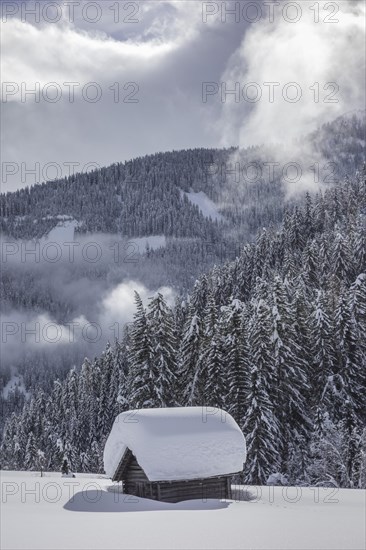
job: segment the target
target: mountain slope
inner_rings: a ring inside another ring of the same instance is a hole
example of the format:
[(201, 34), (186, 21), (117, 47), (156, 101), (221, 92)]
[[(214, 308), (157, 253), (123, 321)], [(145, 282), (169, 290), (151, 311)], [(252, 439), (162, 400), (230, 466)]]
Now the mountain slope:
[(365, 377), (366, 355), (366, 171), (312, 199), (309, 195), (301, 207), (285, 214), (282, 228), (261, 231), (255, 244), (247, 244), (237, 260), (216, 267), (198, 280), (188, 300), (169, 307), (160, 292), (145, 306), (137, 294), (134, 322), (114, 348), (108, 345), (104, 353), (93, 362), (85, 360), (80, 371), (74, 368), (63, 383), (56, 382), (50, 395), (40, 391), (27, 403), (21, 413), (10, 418), (5, 426), (1, 460), (9, 468), (20, 468), (33, 463), (38, 449), (45, 453), (47, 468), (53, 469), (63, 453), (67, 455), (76, 470), (97, 471), (102, 468), (102, 450), (114, 418), (121, 410), (177, 404), (225, 408), (232, 414), (246, 435), (249, 457), (243, 475), (247, 484), (264, 484), (269, 475), (278, 473), (291, 484), (327, 484), (344, 487), (366, 487)]
[[(258, 146), (244, 151), (199, 149), (156, 154), (106, 168), (87, 174), (77, 174), (65, 180), (40, 185), (0, 196), (2, 243), (5, 251), (0, 286), (3, 320), (18, 328), (17, 335), (9, 336), (3, 350), (0, 386), (5, 387), (14, 374), (23, 375), (27, 391), (39, 386), (48, 391), (54, 378), (63, 378), (73, 365), (80, 363), (86, 354), (92, 357), (100, 353), (108, 340), (114, 340), (113, 322), (117, 322), (119, 335), (125, 322), (132, 320), (133, 289), (143, 286), (146, 297), (160, 287), (170, 287), (172, 294), (182, 295), (191, 290), (199, 275), (240, 255), (247, 242), (252, 242), (259, 228), (276, 228), (306, 197), (300, 182), (290, 197), (280, 169), (270, 178), (265, 164), (276, 160), (276, 150)], [(309, 151), (314, 151), (314, 158), (331, 163), (340, 182), (346, 168), (351, 178), (364, 156), (364, 113), (352, 113), (334, 121), (301, 140), (296, 150), (304, 153), (303, 167), (309, 168)], [(67, 324), (79, 322), (79, 332), (93, 322), (103, 330), (100, 339), (95, 342), (85, 341), (81, 334), (70, 346)], [(23, 332), (38, 325), (43, 330), (51, 322), (66, 337), (60, 343), (52, 344), (40, 337), (37, 343), (31, 335), (23, 337)], [(2, 398), (6, 415), (22, 406), (24, 391)], [(243, 176), (253, 177), (248, 169), (255, 163), (260, 167), (260, 177), (253, 182)], [(255, 261), (245, 279), (255, 281), (259, 267)], [(96, 261), (88, 259), (88, 250), (101, 252)], [(334, 187), (334, 181), (328, 181), (322, 189)], [(142, 236), (149, 237), (151, 245), (147, 246)], [(26, 253), (38, 247), (38, 254)], [(269, 246), (263, 235), (263, 248)], [(69, 256), (72, 248), (76, 257)], [(52, 259), (59, 252), (60, 258)]]

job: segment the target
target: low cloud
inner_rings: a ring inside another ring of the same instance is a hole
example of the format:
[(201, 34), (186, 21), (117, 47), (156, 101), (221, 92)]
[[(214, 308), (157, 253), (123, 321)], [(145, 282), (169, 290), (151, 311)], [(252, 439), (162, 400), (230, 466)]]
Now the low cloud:
[[(314, 22), (314, 12), (302, 4), (302, 18), (293, 25), (280, 16), (272, 23), (265, 19), (247, 31), (240, 47), (233, 55), (221, 79), (229, 88), (232, 83), (239, 82), (243, 91), (244, 84), (255, 83), (259, 86), (246, 89), (248, 96), (254, 99), (259, 88), (262, 95), (256, 102), (242, 100), (238, 105), (230, 95), (223, 105), (219, 125), (223, 132), (223, 145), (231, 145), (234, 135), (240, 147), (265, 144), (290, 144), (296, 139), (314, 130), (322, 124), (350, 110), (364, 109), (365, 101), (364, 83), (365, 65), (364, 35), (365, 31), (365, 4), (361, 2), (340, 2), (336, 3), (340, 10), (333, 18), (339, 21), (334, 23)], [(320, 2), (320, 13), (330, 15), (325, 9), (326, 2)], [(273, 100), (269, 101), (271, 84), (273, 84)], [(298, 96), (298, 101), (292, 102)]]
[[(319, 14), (310, 9), (310, 3), (296, 3), (300, 9), (301, 17), (297, 22), (291, 23), (279, 16), (272, 23), (265, 19), (249, 28), (236, 52), (232, 56), (220, 80), (229, 91), (239, 84), (240, 99), (236, 102), (233, 94), (225, 96), (217, 126), (222, 134), (221, 145), (226, 146), (236, 143), (242, 148), (264, 144), (268, 159), (276, 160), (282, 167), (291, 162), (301, 161), (302, 166), (307, 168), (316, 163), (321, 164), (325, 162), (318, 151), (301, 139), (322, 125), (351, 110), (365, 109), (365, 51), (364, 47), (365, 25), (365, 3), (341, 1), (336, 3), (319, 2), (314, 5), (319, 7)], [(300, 186), (286, 185), (290, 196), (298, 190), (315, 189), (319, 186), (310, 170), (303, 171)], [(238, 155), (234, 154), (232, 161), (238, 161)], [(294, 11), (288, 16), (295, 17)], [(318, 15), (319, 22), (314, 21)]]
[[(4, 367), (16, 366), (27, 357), (37, 354), (49, 355), (51, 365), (56, 354), (77, 362), (83, 356), (94, 357), (102, 351), (108, 341), (112, 342), (117, 338), (121, 338), (126, 324), (132, 322), (135, 311), (135, 290), (139, 293), (145, 305), (156, 292), (162, 292), (169, 305), (174, 303), (175, 291), (167, 285), (151, 288), (147, 280), (153, 276), (151, 265), (145, 269), (144, 247), (133, 245), (133, 255), (127, 244), (134, 241), (125, 241), (116, 235), (93, 234), (86, 236), (79, 236), (70, 242), (40, 240), (39, 253), (35, 247), (35, 241), (22, 242), (4, 239), (0, 241), (2, 252), (2, 272), (5, 295), (8, 299), (2, 303), (1, 329), (2, 351), (2, 363)], [(62, 251), (56, 263), (51, 258), (51, 249)], [(22, 300), (10, 298), (19, 292)], [(95, 262), (95, 251), (100, 252)], [(159, 272), (157, 279), (163, 277)], [(78, 246), (71, 247), (72, 242)], [(32, 250), (37, 252), (25, 254)]]

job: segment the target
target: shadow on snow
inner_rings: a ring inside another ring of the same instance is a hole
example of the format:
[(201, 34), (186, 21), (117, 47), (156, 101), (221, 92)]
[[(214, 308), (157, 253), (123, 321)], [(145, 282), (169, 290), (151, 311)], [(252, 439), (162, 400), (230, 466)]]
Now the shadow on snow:
[(111, 492), (103, 490), (87, 490), (76, 493), (64, 506), (65, 510), (76, 512), (125, 512), (154, 511), (199, 510), (221, 509), (226, 508), (231, 504), (231, 501), (214, 499), (200, 500), (189, 500), (176, 503), (168, 503), (141, 498), (119, 492)]

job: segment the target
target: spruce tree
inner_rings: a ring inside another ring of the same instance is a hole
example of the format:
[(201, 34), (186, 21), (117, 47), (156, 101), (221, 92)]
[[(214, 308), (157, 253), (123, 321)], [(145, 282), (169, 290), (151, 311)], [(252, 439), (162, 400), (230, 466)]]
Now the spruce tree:
[(28, 436), (25, 452), (24, 466), (26, 470), (33, 470), (37, 469), (37, 447), (35, 438), (33, 432), (31, 431)]
[(154, 354), (150, 329), (144, 307), (139, 294), (135, 291), (135, 299), (137, 311), (134, 317), (134, 322), (131, 334), (128, 351), (129, 369), (129, 379), (128, 383), (129, 391), (129, 404), (130, 408), (146, 408), (158, 406), (160, 398), (156, 390), (156, 384), (158, 376), (153, 360)]
[(311, 315), (310, 320), (310, 331), (311, 353), (313, 362), (311, 375), (312, 383), (312, 407), (314, 411), (318, 406), (329, 411), (333, 409), (334, 387), (333, 376), (335, 365), (335, 357), (333, 341), (334, 332), (332, 323), (328, 312), (328, 308), (323, 291), (318, 291)]
[(174, 329), (174, 324), (171, 312), (168, 307), (161, 293), (158, 293), (149, 303), (147, 318), (151, 332), (152, 360), (157, 377), (155, 384), (155, 390), (159, 400), (158, 406), (162, 407), (171, 406), (175, 404), (176, 378), (176, 337)]
[(279, 430), (274, 408), (270, 397), (271, 389), (274, 384), (275, 375), (271, 349), (271, 323), (270, 310), (262, 299), (255, 306), (255, 311), (250, 329), (250, 378), (247, 396), (248, 408), (244, 418), (243, 429), (247, 444), (247, 460), (244, 468), (245, 482), (251, 484), (265, 484), (269, 474), (277, 470), (279, 462), (278, 448), (279, 444)]
[(273, 362), (275, 370), (275, 386), (272, 393), (276, 410), (276, 416), (279, 422), (281, 435), (281, 472), (286, 474), (290, 457), (296, 447), (302, 446), (304, 453), (308, 445), (309, 432), (311, 425), (309, 415), (307, 398), (309, 394), (308, 377), (308, 371), (309, 367), (304, 360), (302, 350), (298, 342), (298, 335), (296, 331), (296, 324), (295, 311), (289, 299), (289, 294), (292, 290), (287, 288), (280, 278), (276, 277), (274, 281), (271, 299), (272, 315), (272, 332)]
[(241, 426), (246, 408), (245, 397), (248, 374), (248, 364), (246, 336), (243, 323), (244, 305), (239, 299), (233, 299), (230, 305), (224, 308), (223, 327), (224, 325), (224, 351), (226, 370), (226, 374), (228, 382), (228, 391), (230, 396), (229, 405), (229, 411)]
[(202, 379), (201, 356), (202, 332), (202, 323), (200, 318), (195, 312), (191, 310), (186, 323), (182, 338), (179, 354), (180, 361), (179, 364), (179, 392), (178, 399), (181, 405), (201, 405), (202, 393)]
[(202, 404), (209, 406), (226, 409), (230, 402), (230, 397), (228, 397), (227, 382), (225, 375), (224, 364), (224, 343), (221, 331), (222, 329), (219, 324), (214, 324), (210, 338), (206, 339), (203, 348), (201, 359), (203, 378), (203, 395)]
[[(352, 414), (359, 418), (361, 414), (364, 414), (364, 407), (366, 403), (364, 395), (364, 387), (361, 382), (365, 381), (362, 362), (362, 350), (359, 343), (357, 326), (350, 312), (348, 290), (342, 286), (337, 307), (335, 313), (335, 328), (337, 339), (337, 358), (335, 368), (335, 372), (336, 402), (338, 414), (342, 412), (343, 404), (347, 403), (347, 411), (352, 410)], [(351, 417), (348, 411), (346, 416)]]

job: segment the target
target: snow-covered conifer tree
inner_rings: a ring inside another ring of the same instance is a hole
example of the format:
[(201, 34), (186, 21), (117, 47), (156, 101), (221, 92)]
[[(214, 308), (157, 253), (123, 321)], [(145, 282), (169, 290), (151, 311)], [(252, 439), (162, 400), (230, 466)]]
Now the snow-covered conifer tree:
[(255, 311), (250, 329), (250, 378), (247, 397), (247, 409), (244, 420), (243, 429), (247, 442), (248, 459), (245, 465), (244, 471), (246, 483), (257, 484), (264, 484), (271, 472), (277, 471), (279, 458), (278, 449), (280, 436), (275, 411), (270, 395), (274, 383), (275, 377), (271, 346), (271, 321), (270, 310), (262, 299), (255, 306)]

